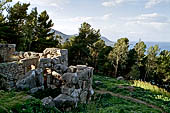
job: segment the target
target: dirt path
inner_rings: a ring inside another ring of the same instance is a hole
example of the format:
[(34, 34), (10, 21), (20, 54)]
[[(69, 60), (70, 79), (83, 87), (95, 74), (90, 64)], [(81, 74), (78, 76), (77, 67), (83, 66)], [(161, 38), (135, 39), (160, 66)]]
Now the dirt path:
[(96, 93), (103, 94), (109, 93), (110, 94), (113, 96), (114, 96), (128, 100), (130, 100), (137, 103), (143, 104), (147, 106), (158, 110), (162, 112), (163, 113), (167, 113), (165, 112), (160, 108), (157, 106), (147, 103), (143, 101), (129, 96), (125, 96), (115, 93), (101, 89), (102, 90), (95, 90)]

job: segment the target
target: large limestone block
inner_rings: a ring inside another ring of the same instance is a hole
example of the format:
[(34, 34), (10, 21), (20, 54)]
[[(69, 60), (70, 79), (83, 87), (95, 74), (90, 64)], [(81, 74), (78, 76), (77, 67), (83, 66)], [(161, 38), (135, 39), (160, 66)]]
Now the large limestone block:
[(56, 107), (61, 108), (65, 108), (73, 106), (76, 104), (76, 100), (72, 97), (64, 94), (61, 94), (55, 98), (54, 98), (53, 102), (54, 101)]
[(33, 94), (40, 90), (44, 90), (44, 86), (40, 86), (42, 87), (37, 87), (30, 89), (29, 93)]
[(53, 58), (52, 60), (52, 64), (55, 65), (56, 64), (60, 64), (61, 63), (59, 58)]
[(41, 58), (40, 61), (41, 62), (45, 64), (51, 63), (51, 59), (49, 58)]
[(78, 65), (76, 66), (78, 70), (83, 70), (87, 68), (87, 66), (85, 65)]
[(43, 53), (45, 56), (49, 54), (53, 55), (57, 55), (58, 53), (56, 52), (60, 49), (56, 48), (46, 48), (43, 52)]
[(37, 70), (32, 70), (26, 73), (24, 78), (18, 81), (17, 82), (16, 84), (17, 88), (22, 89), (22, 90), (26, 88), (31, 89), (37, 87), (45, 85), (44, 84), (44, 78), (42, 73), (42, 69), (35, 69)]
[(74, 98), (78, 98), (81, 92), (81, 89), (74, 89), (74, 90), (71, 94), (72, 97)]
[(80, 95), (80, 100), (82, 103), (86, 103), (87, 99), (88, 92), (87, 91), (83, 91)]
[(62, 94), (71, 95), (74, 90), (74, 88), (70, 88), (66, 86), (62, 86), (61, 89)]
[(34, 70), (32, 71), (28, 71), (30, 72), (26, 73), (26, 78), (23, 79), (18, 81), (16, 84), (17, 88), (22, 89), (28, 88), (31, 89), (36, 87), (36, 75)]
[(40, 68), (35, 70), (37, 83), (39, 83), (36, 85), (40, 86), (44, 85), (44, 83), (43, 70)]
[(49, 97), (46, 97), (41, 100), (42, 104), (43, 105), (49, 107), (55, 107), (55, 102), (54, 104), (53, 99), (50, 95)]
[(41, 58), (40, 61), (39, 67), (42, 68), (50, 68), (52, 64), (51, 63), (51, 59), (49, 58)]
[(62, 76), (62, 80), (65, 81), (66, 84), (77, 84), (78, 82), (78, 78), (77, 73), (64, 73)]
[(89, 80), (88, 71), (86, 70), (81, 70), (83, 71), (78, 71), (77, 74), (78, 78), (80, 79), (78, 80), (88, 81)]
[(73, 73), (75, 73), (77, 71), (77, 67), (75, 66), (69, 66), (70, 71)]
[(53, 66), (53, 70), (57, 71), (57, 73), (60, 69), (62, 73), (63, 73), (67, 72), (68, 68), (67, 66), (61, 64), (57, 64)]

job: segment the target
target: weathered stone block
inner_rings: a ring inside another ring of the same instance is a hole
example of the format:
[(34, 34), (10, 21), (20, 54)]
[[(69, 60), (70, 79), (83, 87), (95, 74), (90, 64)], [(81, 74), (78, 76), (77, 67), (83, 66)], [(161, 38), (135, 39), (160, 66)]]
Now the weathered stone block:
[(46, 97), (41, 100), (42, 104), (43, 105), (49, 107), (55, 107), (55, 102), (54, 104), (53, 99), (50, 95), (49, 97)]
[(52, 60), (52, 64), (55, 64), (53, 65), (58, 64), (60, 63), (60, 59), (58, 58), (53, 58)]
[(61, 108), (66, 108), (72, 106), (72, 107), (76, 104), (76, 100), (72, 97), (64, 94), (61, 94), (55, 98), (54, 98), (53, 102), (54, 101), (56, 107)]
[(88, 71), (86, 70), (82, 70), (84, 71), (78, 71), (77, 73), (79, 80), (87, 81), (89, 79), (88, 75)]
[(67, 83), (72, 83), (72, 77), (76, 74), (72, 73), (64, 73), (62, 76), (62, 80), (66, 82)]
[(87, 68), (87, 66), (85, 65), (78, 65), (76, 66), (78, 70), (83, 70)]
[(51, 63), (51, 59), (49, 58), (41, 58), (40, 61), (40, 63), (46, 64)]
[(71, 95), (74, 90), (74, 88), (70, 88), (66, 86), (62, 86), (61, 90), (62, 94)]
[(71, 94), (72, 97), (74, 98), (78, 98), (80, 94), (81, 90), (82, 89), (74, 89), (74, 90)]
[(27, 73), (26, 74), (26, 78), (25, 78), (21, 80), (16, 83), (17, 88), (22, 89), (28, 88), (31, 89), (36, 87), (36, 80), (35, 75), (36, 77), (35, 71), (31, 71)]
[(80, 95), (80, 100), (82, 103), (86, 103), (87, 99), (88, 92), (87, 91), (83, 91)]
[(83, 82), (84, 81), (80, 80), (78, 82), (79, 88), (82, 88)]
[(73, 74), (74, 73), (77, 71), (77, 67), (75, 66), (69, 66), (69, 68)]

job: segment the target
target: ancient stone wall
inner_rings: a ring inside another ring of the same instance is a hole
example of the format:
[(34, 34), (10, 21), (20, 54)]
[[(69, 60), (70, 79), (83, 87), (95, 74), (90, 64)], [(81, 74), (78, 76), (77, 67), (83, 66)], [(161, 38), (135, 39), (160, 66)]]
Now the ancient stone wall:
[[(53, 99), (52, 97), (47, 97), (42, 100), (44, 106), (45, 105), (55, 105), (56, 107), (63, 108), (67, 108), (71, 106), (77, 106), (77, 103), (80, 102), (85, 103), (90, 100), (94, 92), (92, 87), (93, 69), (92, 67), (88, 67), (84, 65), (70, 66), (68, 68), (68, 51), (65, 49), (51, 48), (47, 48), (42, 52), (44, 53), (26, 52), (14, 52), (15, 48), (14, 47), (11, 51), (8, 47), (12, 48), (9, 44), (9, 46), (1, 46), (6, 49), (3, 50), (1, 47), (0, 52), (1, 56), (3, 56), (3, 63), (0, 63), (0, 89), (3, 85), (2, 80), (8, 89), (15, 88), (22, 90), (25, 89), (29, 90), (30, 93), (34, 93), (38, 91), (39, 90), (44, 90), (45, 88), (49, 88), (53, 89), (60, 88), (61, 90), (61, 94), (57, 96), (57, 97)], [(2, 52), (6, 52), (10, 50), (10, 54), (8, 56), (6, 53), (2, 53)], [(16, 60), (12, 62), (4, 62), (7, 61), (11, 61), (11, 57), (12, 55), (12, 60)]]
[[(27, 73), (33, 69), (42, 68), (44, 72), (44, 70), (49, 67), (51, 68), (52, 67), (52, 63), (56, 63), (62, 65), (62, 67), (67, 66), (68, 66), (68, 53), (66, 49), (50, 48), (45, 49), (43, 52), (44, 53), (26, 52), (16, 52), (15, 49), (15, 44), (0, 44), (0, 56), (1, 60), (0, 65), (0, 78), (3, 78), (3, 81), (5, 81), (6, 88), (10, 88), (9, 89), (16, 87), (17, 80), (18, 81), (22, 79), (28, 75)], [(42, 64), (44, 63), (45, 65)], [(0, 87), (1, 89), (1, 85)]]

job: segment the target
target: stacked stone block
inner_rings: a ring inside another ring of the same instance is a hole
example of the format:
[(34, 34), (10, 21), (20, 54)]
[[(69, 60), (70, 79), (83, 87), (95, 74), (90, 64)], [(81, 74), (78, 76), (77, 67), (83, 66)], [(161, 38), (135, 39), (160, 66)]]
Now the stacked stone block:
[[(29, 89), (29, 93), (34, 93), (38, 91), (39, 90), (44, 90), (44, 88), (50, 88), (54, 89), (59, 88), (61, 89), (61, 94), (57, 96), (57, 97), (53, 99), (52, 97), (47, 97), (42, 100), (44, 106), (45, 105), (54, 106), (65, 109), (65, 108), (76, 107), (79, 102), (82, 103), (86, 103), (90, 100), (94, 92), (92, 87), (93, 69), (92, 67), (88, 67), (85, 65), (69, 66), (68, 68), (68, 51), (65, 49), (51, 48), (47, 48), (42, 52), (44, 53), (26, 52), (14, 52), (15, 48), (11, 49), (10, 54), (11, 55), (2, 54), (2, 50), (7, 52), (8, 49), (4, 49), (0, 48), (0, 52), (2, 57), (7, 56), (7, 59), (3, 59), (3, 61), (10, 61), (8, 57), (9, 56), (13, 56), (13, 60), (17, 60), (13, 62), (0, 63), (0, 82), (2, 82), (1, 81), (5, 82), (7, 88), (11, 89), (12, 88), (16, 88), (21, 90), (25, 89)], [(13, 46), (9, 45), (4, 47), (14, 47), (14, 44)], [(2, 77), (4, 79), (2, 80), (1, 79)], [(1, 87), (1, 83), (0, 84), (0, 89)]]

